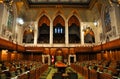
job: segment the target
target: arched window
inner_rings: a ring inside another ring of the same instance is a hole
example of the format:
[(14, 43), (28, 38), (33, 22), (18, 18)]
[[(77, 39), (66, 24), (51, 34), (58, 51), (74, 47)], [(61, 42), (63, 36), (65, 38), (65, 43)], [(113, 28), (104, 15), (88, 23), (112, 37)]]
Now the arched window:
[(62, 34), (63, 32), (63, 28), (61, 27), (55, 27), (54, 32), (56, 34)]
[(104, 13), (104, 18), (105, 28), (105, 32), (109, 32), (111, 29), (111, 20), (110, 16), (109, 9), (110, 8), (106, 7)]
[(37, 42), (40, 43), (49, 43), (50, 37), (50, 22), (49, 18), (45, 15), (43, 15), (40, 19), (38, 23), (38, 38)]
[(53, 43), (65, 43), (65, 22), (63, 18), (59, 15), (54, 19), (53, 24), (54, 27), (53, 28)]
[(95, 43), (95, 38), (93, 30), (90, 28), (86, 28), (84, 31), (84, 43)]
[(13, 12), (9, 11), (9, 14), (7, 24), (8, 28), (12, 33), (13, 24), (14, 18), (14, 16)]
[(49, 34), (50, 30), (49, 26), (48, 26), (44, 23), (43, 22), (42, 27), (41, 25), (38, 29), (39, 32), (38, 35), (39, 33), (38, 38), (38, 43), (49, 43), (50, 32)]
[(68, 22), (69, 28), (68, 27), (69, 31), (69, 43), (80, 43), (80, 25), (79, 21), (75, 15), (71, 16), (71, 17)]

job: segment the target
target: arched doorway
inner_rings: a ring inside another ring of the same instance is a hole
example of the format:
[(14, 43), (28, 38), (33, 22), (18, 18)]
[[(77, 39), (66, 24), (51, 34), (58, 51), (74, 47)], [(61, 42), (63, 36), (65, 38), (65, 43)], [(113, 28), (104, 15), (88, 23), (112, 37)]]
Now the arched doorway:
[(76, 62), (76, 55), (69, 55), (68, 58), (68, 65), (70, 65), (72, 63)]
[(50, 55), (42, 55), (42, 63), (45, 63), (43, 64), (48, 63), (49, 66), (51, 61), (49, 60), (51, 60)]

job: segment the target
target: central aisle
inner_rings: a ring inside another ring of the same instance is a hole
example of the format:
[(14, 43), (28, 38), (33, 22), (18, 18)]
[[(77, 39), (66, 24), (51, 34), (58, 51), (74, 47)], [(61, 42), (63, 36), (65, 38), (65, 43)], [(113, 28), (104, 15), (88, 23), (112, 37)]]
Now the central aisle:
[(57, 68), (55, 68), (51, 67), (51, 70), (46, 79), (52, 79), (53, 74), (57, 72)]
[[(47, 78), (45, 79), (52, 79), (52, 76), (55, 75), (53, 74), (57, 72), (57, 68), (51, 67), (51, 70), (47, 76)], [(72, 67), (68, 67), (66, 70), (66, 72), (72, 72), (69, 70), (75, 71), (70, 68)], [(82, 77), (79, 73), (78, 75), (78, 79), (84, 79), (84, 77)]]

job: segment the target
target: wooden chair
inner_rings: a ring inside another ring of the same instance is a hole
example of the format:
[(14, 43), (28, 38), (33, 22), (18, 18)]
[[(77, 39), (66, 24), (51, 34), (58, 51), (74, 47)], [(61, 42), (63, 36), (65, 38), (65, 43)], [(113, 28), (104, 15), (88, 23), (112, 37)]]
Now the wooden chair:
[(7, 78), (5, 73), (1, 73), (0, 75), (0, 79), (6, 79)]
[(19, 75), (17, 79), (29, 79), (28, 74), (22, 74), (20, 75)]
[(29, 79), (36, 79), (36, 74), (35, 70), (31, 70), (29, 73)]
[(83, 76), (87, 79), (88, 79), (89, 75), (89, 71), (87, 67), (83, 67)]
[(98, 79), (98, 73), (93, 69), (89, 71), (89, 79)]
[(97, 79), (113, 79), (112, 75), (111, 75), (107, 73), (99, 73), (99, 78)]

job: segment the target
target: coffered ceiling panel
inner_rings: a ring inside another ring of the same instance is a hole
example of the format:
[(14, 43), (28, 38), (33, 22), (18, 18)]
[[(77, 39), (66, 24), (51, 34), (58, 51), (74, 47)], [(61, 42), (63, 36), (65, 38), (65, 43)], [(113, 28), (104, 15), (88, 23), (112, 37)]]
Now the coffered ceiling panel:
[[(71, 7), (72, 4), (72, 7), (77, 7), (88, 8), (91, 4), (93, 2), (97, 0), (25, 0), (25, 1), (29, 6), (31, 8), (35, 8), (44, 7), (55, 7), (59, 5), (61, 7)], [(46, 6), (46, 5), (47, 5), (48, 6)]]

